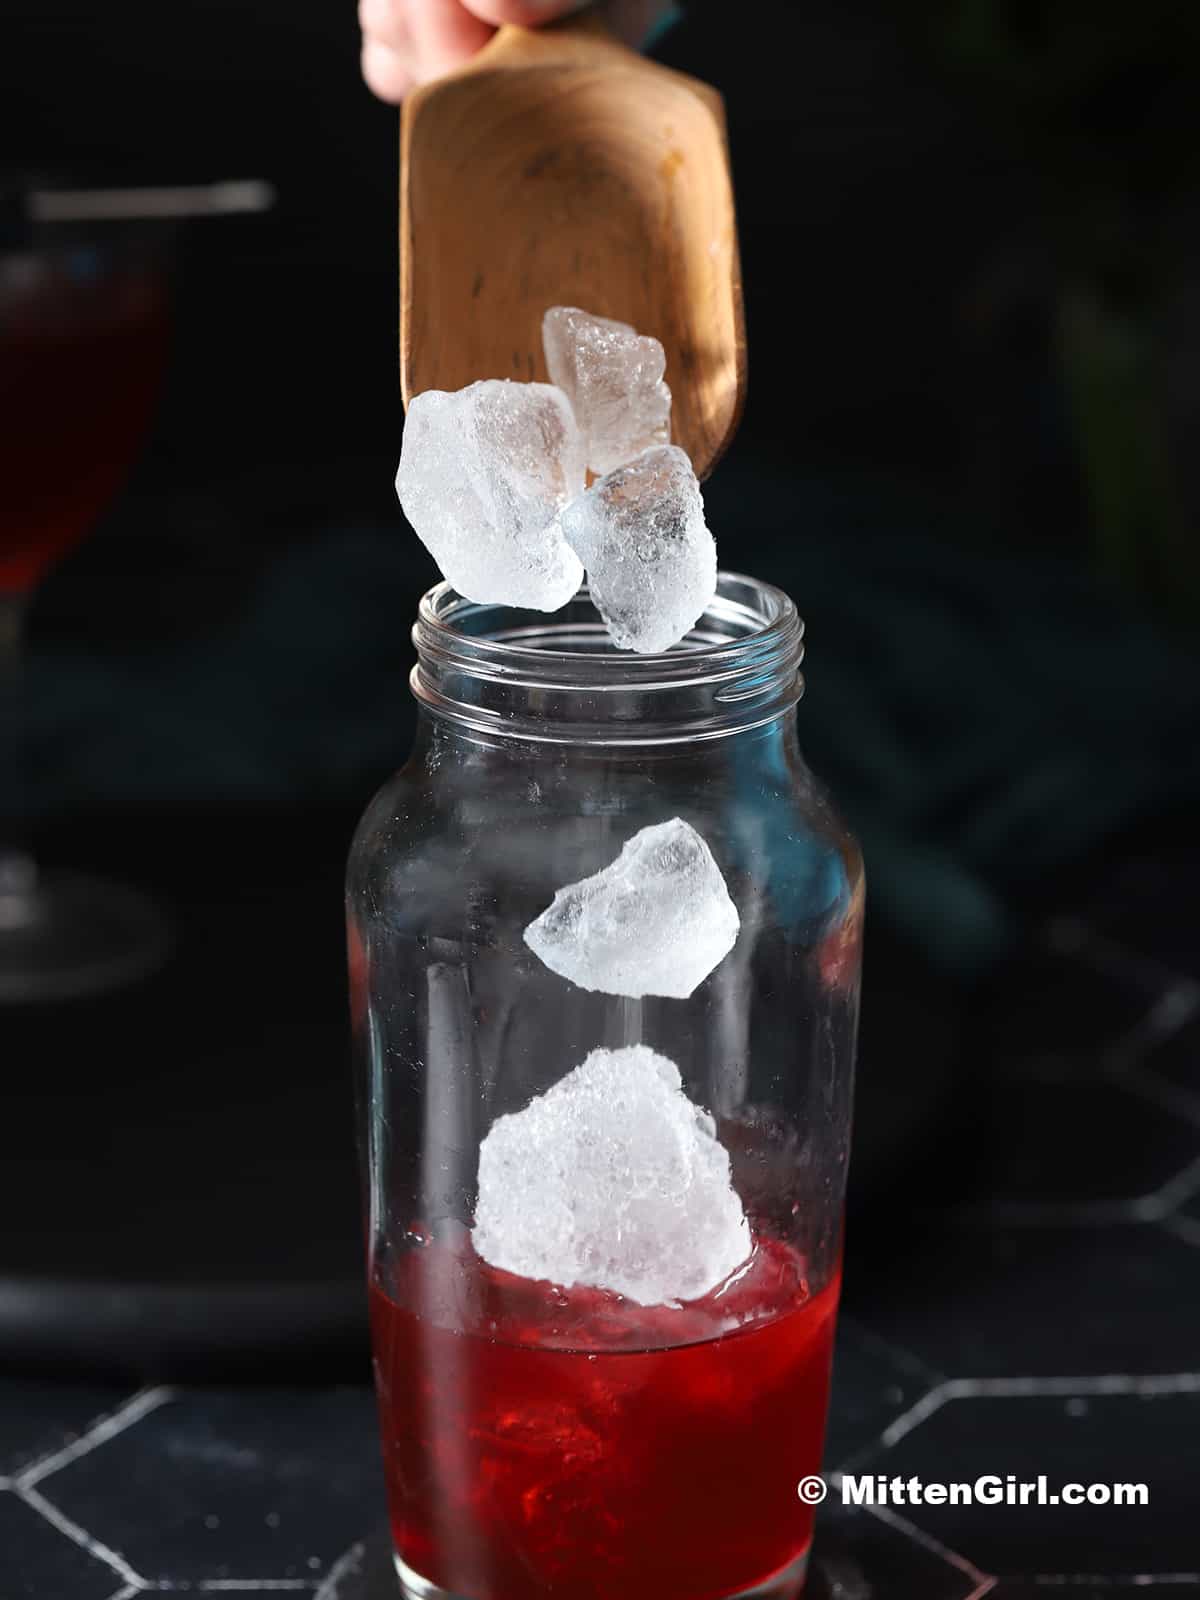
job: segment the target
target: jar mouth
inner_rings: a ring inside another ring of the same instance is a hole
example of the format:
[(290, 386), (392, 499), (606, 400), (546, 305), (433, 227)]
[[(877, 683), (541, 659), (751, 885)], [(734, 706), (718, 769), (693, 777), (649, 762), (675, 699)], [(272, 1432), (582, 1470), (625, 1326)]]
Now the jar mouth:
[(802, 691), (803, 625), (792, 600), (779, 588), (743, 574), (721, 571), (713, 600), (686, 636), (668, 651), (644, 655), (620, 649), (612, 641), (585, 585), (561, 611), (546, 615), (501, 604), (473, 602), (442, 581), (422, 597), (412, 635), (419, 655), (411, 683), (416, 697), (434, 711), (475, 724), (540, 738), (575, 738), (581, 724), (608, 728), (607, 742), (629, 742), (638, 724), (636, 742), (697, 735), (700, 722), (713, 734), (730, 732), (771, 719), (796, 703)]

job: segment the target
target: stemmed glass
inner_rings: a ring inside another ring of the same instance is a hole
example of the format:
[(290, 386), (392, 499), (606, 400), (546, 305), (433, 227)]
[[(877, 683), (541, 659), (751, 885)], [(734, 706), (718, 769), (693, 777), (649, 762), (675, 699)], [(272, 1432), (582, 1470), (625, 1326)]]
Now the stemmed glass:
[[(126, 478), (148, 430), (159, 391), (168, 340), (167, 249), (173, 227), (185, 219), (255, 213), (271, 209), (275, 191), (261, 178), (158, 188), (77, 188), (0, 184), (0, 700), (5, 722), (0, 759), (12, 775), (19, 769), (19, 703), (24, 623), (34, 589), (49, 567), (84, 537)], [(0, 814), (0, 1003), (62, 999), (110, 988), (153, 969), (169, 947), (164, 917), (150, 900), (128, 887), (90, 877), (40, 869), (22, 835), (27, 808), (17, 802), (9, 819)]]
[[(133, 227), (27, 223), (0, 253), (0, 682), (6, 721), (4, 762), (13, 777), (19, 773), (22, 640), (31, 598), (47, 569), (82, 539), (123, 483), (149, 427), (160, 385), (167, 342), (169, 303), (160, 241)], [(39, 868), (25, 839), (25, 810), (18, 797), (14, 816), (0, 820), (0, 1002), (56, 1000), (109, 988), (155, 966), (168, 946), (165, 921), (153, 903), (130, 888), (98, 879)]]

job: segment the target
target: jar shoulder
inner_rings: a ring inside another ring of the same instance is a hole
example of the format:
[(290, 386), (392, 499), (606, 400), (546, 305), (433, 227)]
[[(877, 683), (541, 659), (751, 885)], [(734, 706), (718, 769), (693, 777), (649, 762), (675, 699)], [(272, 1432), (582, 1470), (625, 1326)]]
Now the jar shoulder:
[(796, 751), (708, 752), (671, 761), (574, 761), (552, 747), (528, 761), (488, 760), (418, 749), (412, 760), (383, 786), (364, 813), (351, 852), (347, 883), (351, 914), (421, 928), (442, 924), (456, 928), (486, 907), (494, 915), (536, 916), (560, 888), (605, 868), (638, 830), (680, 816), (702, 835), (740, 903), (808, 941), (849, 918), (862, 899), (862, 863), (857, 843)]

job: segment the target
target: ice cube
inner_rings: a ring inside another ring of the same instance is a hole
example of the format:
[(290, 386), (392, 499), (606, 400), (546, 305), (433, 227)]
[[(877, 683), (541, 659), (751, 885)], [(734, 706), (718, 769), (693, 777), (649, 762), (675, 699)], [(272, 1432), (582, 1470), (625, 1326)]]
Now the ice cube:
[(549, 907), (524, 929), (524, 940), (547, 967), (583, 989), (633, 997), (654, 996), (688, 998), (733, 948), (740, 927), (739, 915), (707, 843), (691, 824), (677, 818), (643, 828), (629, 839), (613, 862), (592, 876), (559, 889)]
[(551, 385), (486, 379), (456, 392), (429, 390), (414, 397), (409, 404), (396, 487), (405, 514), (449, 582), (469, 600), (551, 611), (567, 603), (582, 583), (583, 567), (564, 539), (556, 517), (560, 508), (584, 486), (582, 442), (565, 396)]
[(719, 1284), (749, 1257), (751, 1241), (741, 1202), (731, 1184), (729, 1156), (717, 1138), (714, 1120), (686, 1096), (677, 1065), (644, 1045), (613, 1050), (595, 1049), (581, 1064), (519, 1112), (498, 1117), (481, 1143), (473, 1244), (480, 1256), (500, 1269), (569, 1288), (578, 1285), (609, 1289), (643, 1305), (698, 1299)]
[(591, 597), (616, 644), (644, 654), (667, 650), (687, 634), (714, 597), (717, 574), (716, 544), (705, 522), (700, 486), (687, 455), (676, 446), (656, 446), (602, 478), (565, 508), (560, 521), (567, 541), (586, 567)]
[(652, 445), (666, 443), (670, 437), (671, 392), (663, 380), (665, 361), (663, 346), (656, 338), (641, 336), (628, 324), (590, 314), (577, 308), (558, 306), (547, 311), (543, 320), (543, 343), (550, 380), (566, 393), (585, 441), (587, 466), (598, 476), (626, 463)]

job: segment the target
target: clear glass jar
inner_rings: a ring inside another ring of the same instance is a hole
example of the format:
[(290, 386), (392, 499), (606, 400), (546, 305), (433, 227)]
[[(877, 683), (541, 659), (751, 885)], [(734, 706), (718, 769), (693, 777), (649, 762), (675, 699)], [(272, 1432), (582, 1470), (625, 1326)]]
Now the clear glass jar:
[[(783, 592), (725, 573), (712, 606), (677, 650), (648, 658), (615, 651), (585, 593), (552, 618), (467, 602), (443, 583), (424, 598), (414, 632), (419, 729), (411, 759), (366, 811), (347, 875), (350, 972), (366, 1182), (373, 1342), (397, 1569), (407, 1594), (492, 1600), (723, 1600), (734, 1595), (792, 1596), (801, 1590), (814, 1513), (796, 1487), (820, 1465), (838, 1286), (858, 997), (863, 894), (861, 854), (807, 770), (796, 739), (803, 626)], [(755, 1242), (750, 1259), (716, 1290), (691, 1303), (642, 1306), (605, 1289), (535, 1281), (487, 1266), (470, 1245), (481, 1142), (498, 1116), (521, 1110), (598, 1048), (644, 1043), (677, 1064), (688, 1097), (712, 1116)], [(678, 816), (700, 831), (741, 916), (737, 944), (689, 998), (626, 998), (579, 989), (538, 961), (522, 934), (561, 888), (604, 869), (637, 830)]]

